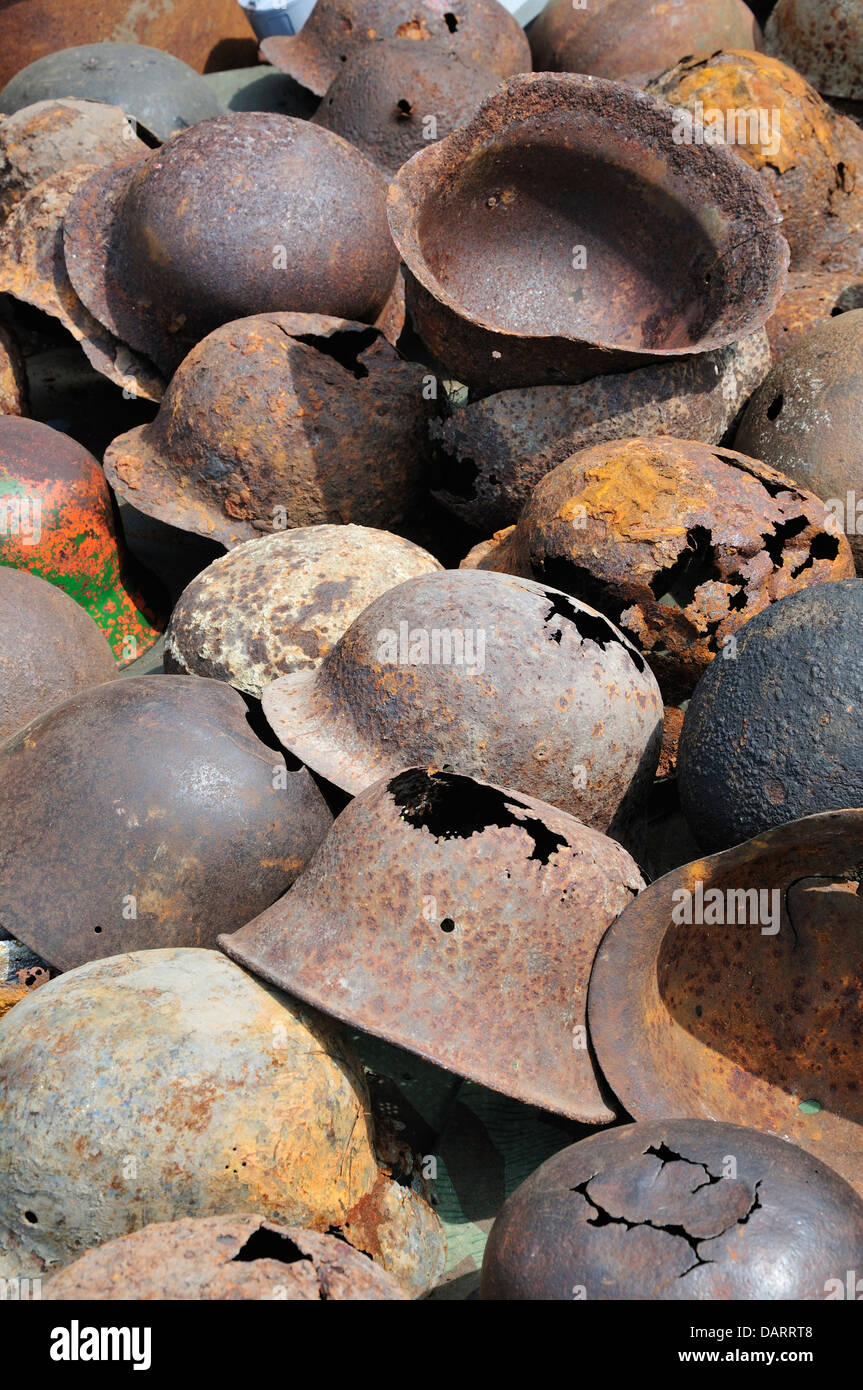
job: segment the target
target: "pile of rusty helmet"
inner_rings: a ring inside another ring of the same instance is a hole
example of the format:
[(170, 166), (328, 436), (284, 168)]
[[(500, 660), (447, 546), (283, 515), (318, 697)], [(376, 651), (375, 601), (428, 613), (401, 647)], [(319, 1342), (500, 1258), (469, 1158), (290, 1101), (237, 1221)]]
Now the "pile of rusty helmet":
[(302, 5), (34, 1), (22, 18), (0, 13), (0, 1287), (50, 1301), (627, 1300), (715, 1302), (828, 1299), (863, 1259), (863, 577), (863, 6), (733, 0), (546, 0), (322, 0)]

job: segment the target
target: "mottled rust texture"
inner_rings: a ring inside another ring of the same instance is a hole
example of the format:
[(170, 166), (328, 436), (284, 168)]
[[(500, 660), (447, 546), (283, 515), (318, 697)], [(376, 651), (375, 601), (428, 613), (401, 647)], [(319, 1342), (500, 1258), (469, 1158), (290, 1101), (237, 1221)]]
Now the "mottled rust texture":
[(109, 164), (123, 157), (136, 146), (144, 148), (120, 107), (89, 101), (61, 100), (52, 99), (38, 102), (0, 120), (0, 219), (5, 218), (23, 195), (47, 177), (62, 170), (85, 164), (96, 166)]
[(779, 0), (766, 25), (767, 48), (799, 71), (820, 91), (826, 95), (863, 100), (863, 15), (856, 0), (801, 0)]

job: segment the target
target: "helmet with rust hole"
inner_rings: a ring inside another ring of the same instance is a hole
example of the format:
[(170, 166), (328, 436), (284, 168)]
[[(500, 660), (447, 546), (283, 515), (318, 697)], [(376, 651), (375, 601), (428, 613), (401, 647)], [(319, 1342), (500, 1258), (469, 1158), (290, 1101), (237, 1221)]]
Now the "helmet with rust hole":
[(284, 676), (263, 691), (264, 712), (281, 741), (324, 777), (353, 793), (410, 765), (430, 765), (495, 782), (546, 800), (603, 832), (622, 833), (640, 811), (660, 755), (663, 706), (656, 681), (640, 654), (608, 620), (579, 601), (528, 580), (475, 571), (453, 571), (412, 579), (377, 598), (353, 623), (315, 671)]
[(594, 1072), (585, 1025), (587, 984), (594, 955), (605, 929), (644, 885), (635, 863), (620, 845), (542, 801), (456, 774), (412, 768), (361, 793), (342, 813), (305, 873), (283, 900), (219, 945), (234, 959), (270, 982), (338, 1018), (497, 1091), (586, 1123), (601, 1124), (613, 1119)]
[(215, 561), (189, 583), (172, 613), (166, 636), (165, 669), (221, 679), (258, 698), (264, 686), (293, 671), (314, 669), (351, 623), (373, 599), (405, 580), (442, 569), (432, 556), (408, 540), (388, 532), (350, 525), (323, 526), (295, 529), (241, 544)]
[(240, 320), (217, 329), (191, 352), (173, 378), (155, 421), (118, 437), (105, 453), (105, 470), (112, 487), (139, 510), (175, 526), (232, 546), (270, 531), (334, 522), (386, 527), (399, 521), (420, 497), (427, 456), (427, 404), (423, 398), (423, 368), (403, 361), (378, 330), (358, 323), (315, 315), (267, 314)]
[(611, 926), (596, 957), (589, 990), (589, 1027), (600, 1068), (624, 1107), (635, 1119), (687, 1116), (745, 1124), (793, 1142), (836, 1170), (863, 1195), (863, 1098), (859, 1083), (860, 992), (863, 979), (863, 810), (823, 813), (782, 825), (728, 851), (688, 865), (657, 880)]
[(397, 275), (398, 257), (387, 230), (384, 179), (366, 157), (340, 137), (309, 122), (275, 113), (232, 113), (182, 133), (148, 157), (98, 170), (77, 194), (67, 214), (64, 229), (66, 264), (74, 288), (90, 312), (119, 338), (152, 359), (162, 371), (173, 372), (194, 344), (220, 325), (247, 315), (278, 310), (330, 314), (372, 323), (385, 305)]
[(125, 114), (119, 107), (94, 101), (51, 99), (37, 102), (0, 119), (0, 219), (5, 218), (26, 192), (57, 172), (80, 165), (106, 165), (126, 156), (140, 144)]
[(858, 1264), (863, 1232), (863, 1202), (835, 1172), (788, 1142), (740, 1126), (696, 1119), (670, 1118), (624, 1126), (590, 1137), (565, 1148), (541, 1165), (507, 1200), (492, 1229), (482, 1265), (481, 1300), (820, 1300), (838, 1284), (844, 1288), (846, 1271)]
[(863, 17), (858, 0), (833, 0), (829, 4), (822, 0), (779, 0), (766, 25), (767, 48), (798, 70), (824, 95), (863, 100)]
[(266, 1219), (322, 1231), (343, 1230), (351, 1244), (371, 1255), (416, 1292), (428, 1287), (441, 1272), (443, 1238), (440, 1223), (424, 1202), (380, 1173), (374, 1151), (369, 1096), (358, 1059), (337, 1026), (259, 982), (218, 953), (197, 948), (139, 951), (87, 964), (44, 985), (0, 1020), (0, 1092), (5, 1096), (0, 1158), (6, 1180), (0, 1192), (0, 1277), (37, 1275), (76, 1259), (87, 1250), (151, 1224), (186, 1217), (257, 1213)]
[(540, 480), (517, 526), (474, 548), (463, 563), (467, 567), (520, 575), (556, 586), (604, 611), (645, 655), (658, 678), (664, 697), (674, 704), (690, 696), (701, 673), (739, 627), (777, 599), (810, 585), (854, 576), (853, 557), (844, 537), (836, 534), (824, 503), (766, 465), (732, 452), (687, 441), (658, 437), (623, 440), (580, 451)]
[(0, 811), (4, 828), (0, 849), (0, 924), (54, 966), (66, 970), (96, 958), (149, 947), (212, 944), (220, 931), (233, 929), (270, 904), (295, 880), (332, 821), (320, 794), (306, 770), (288, 771), (282, 756), (260, 742), (251, 731), (243, 698), (223, 683), (185, 676), (142, 676), (89, 689), (46, 713), (0, 748)]
[(485, 67), (502, 76), (531, 69), (530, 48), (521, 25), (498, 0), (460, 0), (448, 11), (440, 0), (319, 0), (299, 35), (265, 38), (260, 48), (265, 59), (317, 95), (322, 97), (352, 55), (379, 40), (403, 39), (453, 50), (464, 60)]

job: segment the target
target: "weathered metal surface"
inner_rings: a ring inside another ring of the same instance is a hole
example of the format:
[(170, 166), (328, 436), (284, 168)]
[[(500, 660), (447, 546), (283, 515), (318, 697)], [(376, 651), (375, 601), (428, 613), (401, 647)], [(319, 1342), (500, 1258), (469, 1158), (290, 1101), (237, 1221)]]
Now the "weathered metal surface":
[(764, 330), (758, 330), (737, 344), (697, 356), (597, 378), (578, 386), (538, 386), (502, 392), (459, 408), (449, 417), (432, 421), (430, 431), (435, 451), (434, 494), (447, 508), (479, 530), (494, 531), (517, 521), (539, 479), (580, 449), (610, 440), (636, 436), (670, 435), (718, 445), (770, 368), (770, 350)]
[(50, 979), (50, 969), (43, 960), (0, 928), (0, 1019), (13, 1006)]
[(644, 885), (636, 865), (621, 846), (550, 805), (464, 776), (412, 768), (365, 791), (344, 810), (304, 875), (283, 900), (220, 944), (233, 959), (275, 985), (345, 1021), (497, 1091), (587, 1123), (602, 1124), (615, 1118), (602, 1096), (589, 1051), (586, 1024), (587, 984), (594, 955), (605, 929)]
[(27, 572), (0, 565), (0, 740), (4, 740), (60, 702), (91, 687), (114, 679), (118, 672), (109, 646), (89, 615), (61, 590)]
[(188, 585), (173, 611), (166, 635), (165, 670), (214, 677), (258, 698), (269, 683), (296, 670), (313, 670), (369, 603), (392, 587), (418, 575), (441, 570), (434, 557), (402, 537), (369, 528), (343, 525), (295, 529), (243, 544), (213, 562)]
[(306, 121), (270, 113), (233, 113), (184, 132), (144, 160), (97, 172), (77, 195), (65, 219), (65, 253), (68, 272), (77, 293), (99, 321), (170, 374), (207, 332), (244, 316), (278, 310), (329, 314), (373, 322), (386, 303), (396, 277), (398, 258), (387, 229), (384, 181), (379, 171), (345, 140)]
[(473, 571), (454, 571), (412, 579), (378, 598), (357, 618), (316, 669), (284, 676), (263, 691), (264, 712), (281, 741), (315, 770), (352, 794), (411, 765), (428, 765), (513, 787), (557, 806), (603, 832), (624, 833), (632, 816), (638, 813), (658, 762), (663, 706), (655, 678), (627, 639), (594, 609), (528, 580)]
[(201, 342), (189, 355), (172, 380), (155, 421), (118, 437), (104, 454), (108, 481), (126, 500), (149, 515), (231, 546), (270, 531), (335, 522), (387, 527), (400, 521), (421, 496), (429, 453), (427, 434), (428, 405), (423, 396), (423, 367), (403, 361), (378, 331), (362, 324), (315, 315), (266, 314), (225, 325)]
[(827, 810), (863, 806), (863, 733), (858, 712), (863, 663), (860, 634), (863, 617), (863, 580), (850, 579), (792, 594), (753, 618), (737, 635), (734, 660), (714, 662), (702, 676), (688, 709), (678, 755), (678, 776), (682, 808), (700, 843), (708, 850), (722, 849), (789, 820)]
[(715, 53), (700, 62), (689, 58), (651, 84), (649, 90), (704, 123), (704, 137), (724, 139), (757, 174), (776, 201), (783, 218), (782, 229), (790, 247), (793, 269), (863, 269), (863, 133), (850, 121), (833, 111), (793, 67), (760, 53)]
[(0, 112), (12, 113), (40, 101), (62, 98), (96, 101), (118, 106), (158, 142), (201, 121), (219, 116), (224, 109), (205, 82), (189, 66), (172, 55), (138, 43), (101, 42), (52, 51), (16, 73), (0, 92)]
[(483, 1264), (480, 1298), (486, 1300), (639, 1300), (819, 1300), (858, 1263), (863, 1233), (863, 1202), (837, 1174), (793, 1145), (735, 1124), (671, 1118), (629, 1125), (581, 1140), (548, 1159), (509, 1198), (492, 1229)]
[(487, 68), (461, 60), (456, 50), (399, 39), (369, 44), (356, 50), (334, 79), (313, 120), (348, 139), (389, 176), (396, 173), (403, 163), (430, 141), (445, 137), (471, 117), (483, 99), (497, 87), (501, 78)]
[(840, 272), (791, 270), (787, 290), (766, 327), (774, 363), (799, 345), (810, 331), (842, 313), (863, 307), (863, 272), (848, 270)]
[(665, 705), (662, 745), (656, 776), (658, 781), (676, 777), (676, 772), (679, 740), (684, 720), (684, 711), (678, 707)]
[(74, 197), (87, 182), (97, 166), (83, 165), (52, 175), (23, 196), (0, 228), (0, 290), (57, 318), (79, 344), (94, 368), (131, 394), (158, 402), (164, 393), (164, 381), (151, 363), (120, 341), (89, 313), (72, 287), (67, 274), (63, 243), (64, 218)]
[(503, 76), (531, 69), (530, 49), (524, 31), (511, 14), (496, 0), (463, 0), (453, 9), (448, 8), (449, 0), (319, 0), (308, 21), (296, 36), (275, 36), (265, 39), (260, 48), (266, 60), (288, 74), (317, 95), (322, 97), (352, 54), (376, 41), (398, 38), (435, 43), (455, 50), (465, 61), (477, 64)]
[(5, 523), (0, 529), (0, 564), (29, 570), (63, 589), (89, 613), (106, 637), (120, 666), (128, 665), (157, 641), (164, 624), (138, 589), (137, 569), (129, 559), (115, 520), (110, 493), (101, 468), (95, 458), (70, 437), (36, 421), (0, 415), (0, 511)]
[(775, 365), (751, 399), (735, 437), (735, 447), (774, 466), (832, 505), (839, 529), (845, 528), (859, 571), (863, 566), (863, 329), (863, 310), (850, 310), (812, 329)]
[(679, 61), (685, 54), (705, 56), (722, 49), (759, 49), (762, 44), (761, 30), (751, 10), (742, 0), (713, 0), (706, 5), (700, 0), (591, 0), (588, 5), (574, 6), (571, 0), (549, 0), (530, 30), (530, 43), (536, 71), (573, 71), (640, 85)]
[(153, 1224), (90, 1251), (51, 1278), (42, 1290), (45, 1301), (195, 1300), (370, 1301), (407, 1299), (408, 1295), (390, 1274), (336, 1236), (280, 1225), (255, 1215), (219, 1215)]
[(487, 389), (569, 381), (725, 346), (758, 329), (769, 317), (784, 291), (788, 253), (775, 204), (758, 177), (727, 148), (675, 141), (675, 114), (667, 103), (617, 83), (575, 74), (542, 73), (513, 77), (488, 98), (468, 125), (412, 157), (389, 186), (388, 209), (393, 238), (408, 269), (406, 304), (416, 330), (434, 358), (460, 381)]
[(53, 99), (38, 102), (0, 120), (0, 219), (5, 218), (25, 193), (51, 175), (65, 169), (85, 164), (97, 166), (109, 164), (125, 156), (135, 147), (146, 148), (138, 138), (123, 111), (118, 107), (91, 101), (59, 100)]
[(665, 700), (675, 704), (688, 698), (715, 654), (733, 655), (736, 631), (773, 602), (808, 586), (854, 577), (853, 553), (822, 502), (774, 469), (744, 455), (687, 441), (659, 437), (623, 440), (582, 450), (541, 479), (516, 526), (473, 548), (462, 567), (519, 575), (554, 586), (598, 608), (642, 651), (657, 678)]
[(863, 988), (863, 900), (859, 895), (860, 864), (863, 859), (863, 810), (842, 810), (784, 824), (722, 854), (687, 865), (652, 884), (611, 927), (598, 952), (590, 984), (589, 1021), (599, 1065), (621, 1102), (636, 1119), (692, 1116), (748, 1125), (800, 1145), (863, 1192), (863, 1112), (860, 1089), (861, 995)]
[(171, 946), (212, 944), (219, 932), (234, 929), (273, 902), (294, 881), (329, 828), (332, 817), (307, 770), (289, 771), (283, 758), (252, 734), (243, 698), (223, 683), (184, 676), (141, 676), (89, 689), (39, 718), (0, 748), (0, 802), (4, 831), (0, 849), (0, 924), (61, 971), (122, 951)]
[(863, 99), (863, 15), (856, 0), (833, 0), (828, 4), (821, 0), (779, 0), (765, 27), (767, 49), (798, 69), (821, 93), (858, 100)]
[(16, 341), (6, 328), (0, 325), (0, 414), (24, 415), (28, 413), (28, 400), (27, 381), (22, 357)]

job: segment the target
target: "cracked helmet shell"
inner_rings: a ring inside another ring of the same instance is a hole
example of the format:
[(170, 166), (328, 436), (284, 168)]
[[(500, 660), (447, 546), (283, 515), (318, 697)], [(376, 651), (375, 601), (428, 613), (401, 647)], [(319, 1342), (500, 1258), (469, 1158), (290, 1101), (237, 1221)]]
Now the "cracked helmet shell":
[(4, 219), (26, 193), (52, 175), (75, 166), (109, 164), (125, 156), (139, 143), (125, 114), (119, 107), (99, 102), (64, 99), (51, 99), (34, 103), (0, 120), (0, 219)]

